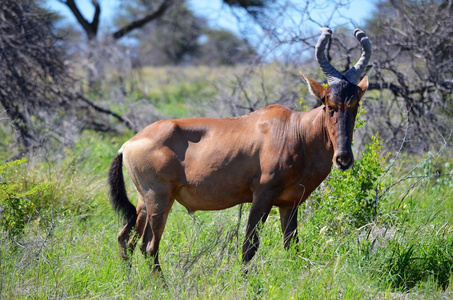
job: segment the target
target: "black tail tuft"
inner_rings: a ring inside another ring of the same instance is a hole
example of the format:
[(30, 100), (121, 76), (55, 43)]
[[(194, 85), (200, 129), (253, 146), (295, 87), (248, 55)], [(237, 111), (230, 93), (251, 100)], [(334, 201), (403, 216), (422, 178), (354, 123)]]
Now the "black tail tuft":
[(134, 224), (137, 217), (136, 209), (134, 205), (128, 199), (125, 187), (123, 174), (122, 169), (122, 159), (123, 161), (122, 152), (116, 156), (111, 165), (108, 176), (108, 181), (110, 188), (111, 203), (114, 210), (123, 217), (124, 221), (129, 222), (133, 220)]

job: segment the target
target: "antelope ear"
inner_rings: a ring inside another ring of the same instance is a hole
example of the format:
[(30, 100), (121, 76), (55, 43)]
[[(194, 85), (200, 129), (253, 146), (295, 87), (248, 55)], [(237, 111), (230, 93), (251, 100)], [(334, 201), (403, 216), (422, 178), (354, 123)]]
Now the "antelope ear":
[(368, 87), (369, 81), (368, 83), (368, 78), (366, 75), (360, 82), (357, 86), (357, 90), (359, 99), (361, 99), (365, 93)]
[(324, 86), (311, 79), (307, 77), (300, 71), (299, 71), (302, 76), (307, 84), (308, 87), (311, 94), (313, 95), (324, 103), (325, 101), (324, 97), (325, 95), (326, 88), (324, 88)]

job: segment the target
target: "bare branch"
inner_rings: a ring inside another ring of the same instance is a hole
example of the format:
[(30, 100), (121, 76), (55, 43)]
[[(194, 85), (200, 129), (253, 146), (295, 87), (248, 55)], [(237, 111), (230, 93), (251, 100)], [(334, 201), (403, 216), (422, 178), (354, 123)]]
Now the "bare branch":
[(78, 94), (78, 98), (100, 113), (106, 114), (112, 116), (120, 121), (120, 122), (125, 124), (125, 125), (136, 133), (138, 132), (132, 122), (128, 119), (123, 117), (116, 113), (108, 109), (100, 107), (91, 101), (80, 94)]
[[(373, 129), (378, 130), (386, 139), (392, 135), (395, 143), (401, 139), (402, 135), (407, 135), (406, 150), (420, 153), (430, 149), (434, 142), (441, 136), (448, 135), (448, 130), (453, 125), (451, 117), (453, 108), (451, 104), (453, 92), (453, 86), (450, 81), (453, 75), (453, 51), (451, 40), (453, 33), (453, 20), (449, 11), (440, 9), (440, 2), (432, 1), (414, 1), (392, 0), (389, 7), (381, 7), (371, 23), (370, 31), (376, 30), (372, 41), (375, 46), (373, 61), (374, 69), (368, 90), (378, 90), (387, 96), (378, 100), (384, 102), (378, 105), (387, 106), (387, 117), (383, 122), (387, 128), (378, 126)], [(405, 114), (408, 110), (409, 132), (404, 133)], [(382, 115), (382, 109), (374, 112)], [(377, 5), (386, 5), (384, 2)]]
[(153, 12), (138, 20), (136, 20), (130, 23), (113, 34), (113, 38), (117, 40), (121, 38), (125, 35), (132, 31), (132, 30), (137, 29), (142, 27), (148, 23), (157, 19), (161, 17), (168, 9), (168, 8), (172, 6), (174, 2), (174, 0), (164, 0), (157, 10)]
[(76, 18), (80, 25), (82, 26), (86, 33), (89, 40), (90, 40), (96, 37), (97, 35), (99, 23), (99, 19), (101, 10), (99, 3), (95, 0), (91, 1), (94, 7), (95, 7), (95, 11), (93, 16), (93, 20), (90, 22), (84, 18), (76, 4), (74, 0), (67, 0), (62, 2), (67, 5)]

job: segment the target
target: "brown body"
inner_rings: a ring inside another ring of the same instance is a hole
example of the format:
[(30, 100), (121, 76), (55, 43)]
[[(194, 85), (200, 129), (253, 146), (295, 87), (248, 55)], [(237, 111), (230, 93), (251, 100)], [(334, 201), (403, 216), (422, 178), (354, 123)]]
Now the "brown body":
[[(305, 113), (295, 112), (278, 105), (268, 106), (242, 117), (217, 119), (211, 118), (200, 118), (160, 121), (148, 126), (123, 145), (113, 162), (109, 174), (109, 181), (114, 208), (125, 216), (127, 223), (117, 236), (123, 259), (127, 259), (129, 250), (133, 253), (138, 237), (143, 237), (142, 251), (145, 255), (153, 257), (152, 270), (160, 270), (157, 251), (169, 212), (175, 199), (190, 211), (224, 209), (243, 203), (252, 203), (243, 246), (242, 260), (247, 263), (254, 256), (259, 244), (256, 227), (259, 222), (264, 223), (273, 205), (279, 208), (285, 248), (289, 247), (292, 240), (297, 241), (297, 209), (330, 172), (333, 162), (337, 168), (344, 170), (350, 168), (353, 162), (351, 146), (354, 124), (360, 100), (369, 84), (366, 77), (357, 85), (344, 79), (335, 82), (326, 88), (304, 76), (311, 92), (322, 101), (323, 105)], [(135, 185), (139, 196), (136, 210), (126, 195), (121, 167), (123, 162)], [(136, 232), (131, 236), (133, 227)]]
[(147, 127), (122, 146), (124, 163), (140, 194), (145, 195), (148, 190), (160, 190), (179, 202), (190, 211), (225, 209), (241, 203), (253, 202), (253, 194), (261, 190), (267, 190), (271, 187), (277, 191), (271, 204), (281, 207), (295, 207), (309, 195), (324, 179), (330, 171), (332, 163), (333, 147), (326, 133), (317, 129), (322, 127), (323, 120), (322, 107), (306, 113), (294, 112), (282, 106), (273, 105), (261, 109), (244, 117), (219, 119), (199, 118), (157, 122)]

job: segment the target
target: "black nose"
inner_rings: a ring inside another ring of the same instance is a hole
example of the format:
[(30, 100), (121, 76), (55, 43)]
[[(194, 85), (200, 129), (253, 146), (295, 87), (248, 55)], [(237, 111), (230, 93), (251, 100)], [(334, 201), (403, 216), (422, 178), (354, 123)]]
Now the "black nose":
[(352, 165), (353, 161), (353, 157), (352, 153), (343, 152), (336, 155), (335, 154), (335, 159), (334, 161), (337, 168), (341, 170), (345, 170), (349, 169)]

